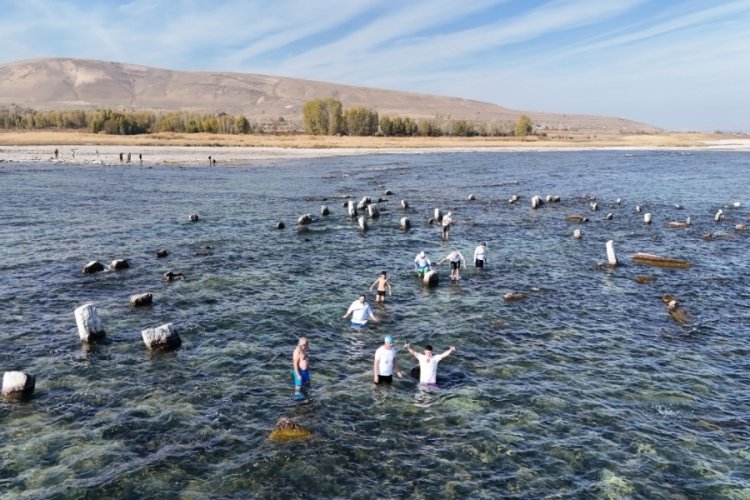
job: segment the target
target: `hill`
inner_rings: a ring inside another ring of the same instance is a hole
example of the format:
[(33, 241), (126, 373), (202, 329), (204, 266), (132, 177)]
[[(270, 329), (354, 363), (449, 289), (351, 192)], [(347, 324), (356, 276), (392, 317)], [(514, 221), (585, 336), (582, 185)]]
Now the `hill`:
[(449, 97), (344, 85), (315, 81), (244, 73), (176, 71), (123, 63), (64, 58), (46, 58), (0, 64), (0, 110), (15, 106), (40, 110), (85, 109), (109, 108), (121, 110), (190, 111), (213, 114), (222, 112), (235, 115), (243, 114), (259, 124), (293, 130), (301, 130), (302, 107), (305, 102), (317, 98), (333, 97), (341, 101), (344, 109), (361, 105), (376, 110), (379, 114), (442, 121), (461, 119), (488, 125), (501, 124), (512, 126), (522, 113), (529, 116), (537, 128), (552, 135), (660, 133), (660, 129), (649, 125), (615, 117), (561, 114), (514, 110), (486, 102)]

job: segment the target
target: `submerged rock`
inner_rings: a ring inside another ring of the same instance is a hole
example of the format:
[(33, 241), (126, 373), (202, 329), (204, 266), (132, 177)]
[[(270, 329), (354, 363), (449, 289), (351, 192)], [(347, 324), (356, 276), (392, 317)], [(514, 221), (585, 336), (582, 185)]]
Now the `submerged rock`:
[(271, 433), (269, 437), (270, 440), (279, 442), (283, 442), (300, 439), (305, 439), (313, 435), (310, 431), (300, 426), (290, 419), (286, 417), (281, 417), (277, 422), (274, 429)]
[(82, 274), (92, 274), (100, 272), (105, 269), (104, 265), (98, 261), (91, 261), (85, 265), (82, 269)]
[(637, 252), (632, 258), (632, 261), (639, 264), (653, 265), (654, 266), (672, 268), (689, 268), (693, 265), (685, 261), (655, 255), (641, 252)]

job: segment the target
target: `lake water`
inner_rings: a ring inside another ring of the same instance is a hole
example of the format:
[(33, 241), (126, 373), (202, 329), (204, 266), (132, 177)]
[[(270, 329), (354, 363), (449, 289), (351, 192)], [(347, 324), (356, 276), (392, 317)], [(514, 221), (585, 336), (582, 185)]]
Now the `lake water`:
[[(47, 164), (3, 164), (0, 174), (0, 371), (24, 370), (37, 376), (36, 390), (29, 401), (0, 400), (0, 496), (28, 498), (106, 498), (381, 497), (452, 498), (631, 497), (750, 498), (750, 284), (749, 233), (735, 232), (735, 224), (749, 224), (750, 152), (590, 151), (384, 155), (269, 162), (241, 168), (55, 166)], [(417, 363), (402, 347), (404, 342), (458, 350), (440, 363), (438, 389), (422, 388), (409, 376), (385, 388), (372, 383), (373, 354), (386, 334), (395, 337), (400, 365), (408, 370)], [(422, 249), (435, 261), (457, 248), (470, 260), (479, 241), (487, 241), (488, 265), (482, 273), (469, 266), (459, 282), (449, 282), (447, 265), (440, 266), (441, 283), (427, 290), (413, 277), (413, 258)], [(341, 316), (359, 293), (365, 292), (381, 270), (387, 270), (394, 288), (382, 309), (367, 295), (382, 323), (355, 330)], [(312, 379), (309, 404), (295, 405), (290, 374), (292, 349), (300, 335), (309, 337)], [(88, 347), (79, 342), (73, 311), (85, 302), (95, 302), (107, 339)], [(381, 215), (363, 235), (341, 206), (346, 196), (384, 198)], [(172, 321), (184, 343), (175, 351), (150, 354), (139, 332)], [(313, 432), (310, 439), (278, 444), (267, 439), (276, 421), (284, 415)], [(640, 251), (687, 260), (689, 270), (637, 266), (630, 257)], [(426, 224), (436, 207), (454, 214), (450, 242), (441, 241), (439, 227)], [(84, 276), (80, 270), (90, 259), (107, 263), (127, 258), (132, 268)], [(660, 297), (673, 294), (690, 313), (690, 323), (676, 323)], [(613, 240), (621, 267), (604, 270), (606, 240)], [(130, 295), (153, 292), (153, 307), (130, 309)], [(559, 195), (562, 201), (531, 209), (531, 196)], [(298, 234), (296, 220), (307, 212), (320, 219)], [(184, 279), (168, 283), (160, 277), (167, 271), (184, 272)], [(510, 291), (526, 294), (526, 300), (508, 303), (501, 298)], [(665, 223), (689, 218), (688, 229), (668, 228)], [(574, 213), (591, 219), (586, 224), (565, 222)], [(412, 219), (411, 231), (398, 230), (403, 215)], [(728, 217), (717, 224), (713, 216), (720, 207)], [(161, 247), (170, 251), (165, 260), (154, 257)], [(328, 217), (319, 216), (323, 202), (332, 210)], [(643, 224), (643, 213), (651, 212), (653, 224)], [(201, 215), (198, 223), (188, 222), (190, 212)], [(641, 285), (636, 276), (656, 278)]]

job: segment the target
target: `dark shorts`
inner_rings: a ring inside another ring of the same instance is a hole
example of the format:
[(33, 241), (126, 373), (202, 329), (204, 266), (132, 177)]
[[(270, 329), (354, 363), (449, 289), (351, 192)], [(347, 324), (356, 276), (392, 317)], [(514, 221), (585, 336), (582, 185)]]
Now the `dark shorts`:
[(451, 268), (452, 270), (456, 270), (460, 268), (460, 261), (458, 262), (451, 261), (450, 264), (451, 264)]
[(484, 264), (484, 260), (478, 259), (476, 259), (475, 262), (475, 267), (479, 268), (483, 268)]
[(385, 296), (385, 290), (377, 290), (377, 295), (383, 297)]
[(378, 375), (378, 384), (392, 384), (393, 376), (391, 375)]
[(450, 225), (444, 225), (446, 226), (442, 226), (442, 231), (444, 234), (449, 232), (450, 228)]

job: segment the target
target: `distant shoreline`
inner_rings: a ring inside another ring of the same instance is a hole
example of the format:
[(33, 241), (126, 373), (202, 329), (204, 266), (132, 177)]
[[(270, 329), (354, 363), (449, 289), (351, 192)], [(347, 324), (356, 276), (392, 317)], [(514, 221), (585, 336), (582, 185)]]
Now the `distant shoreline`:
[[(131, 155), (130, 164), (140, 165), (139, 155), (142, 155), (144, 165), (209, 165), (209, 155), (218, 165), (235, 165), (260, 160), (272, 160), (377, 154), (419, 154), (439, 152), (483, 152), (598, 150), (648, 150), (661, 149), (750, 151), (750, 137), (714, 134), (679, 133), (645, 135), (615, 135), (565, 140), (552, 140), (541, 137), (517, 138), (468, 138), (446, 137), (433, 138), (421, 137), (396, 138), (388, 137), (339, 137), (319, 136), (180, 134), (158, 134), (135, 136), (101, 135), (64, 131), (1, 131), (0, 136), (0, 162), (48, 162), (66, 164), (91, 164), (116, 165), (121, 163), (119, 155), (123, 154), (122, 164), (127, 164), (127, 153)], [(58, 158), (53, 153), (57, 148)]]

